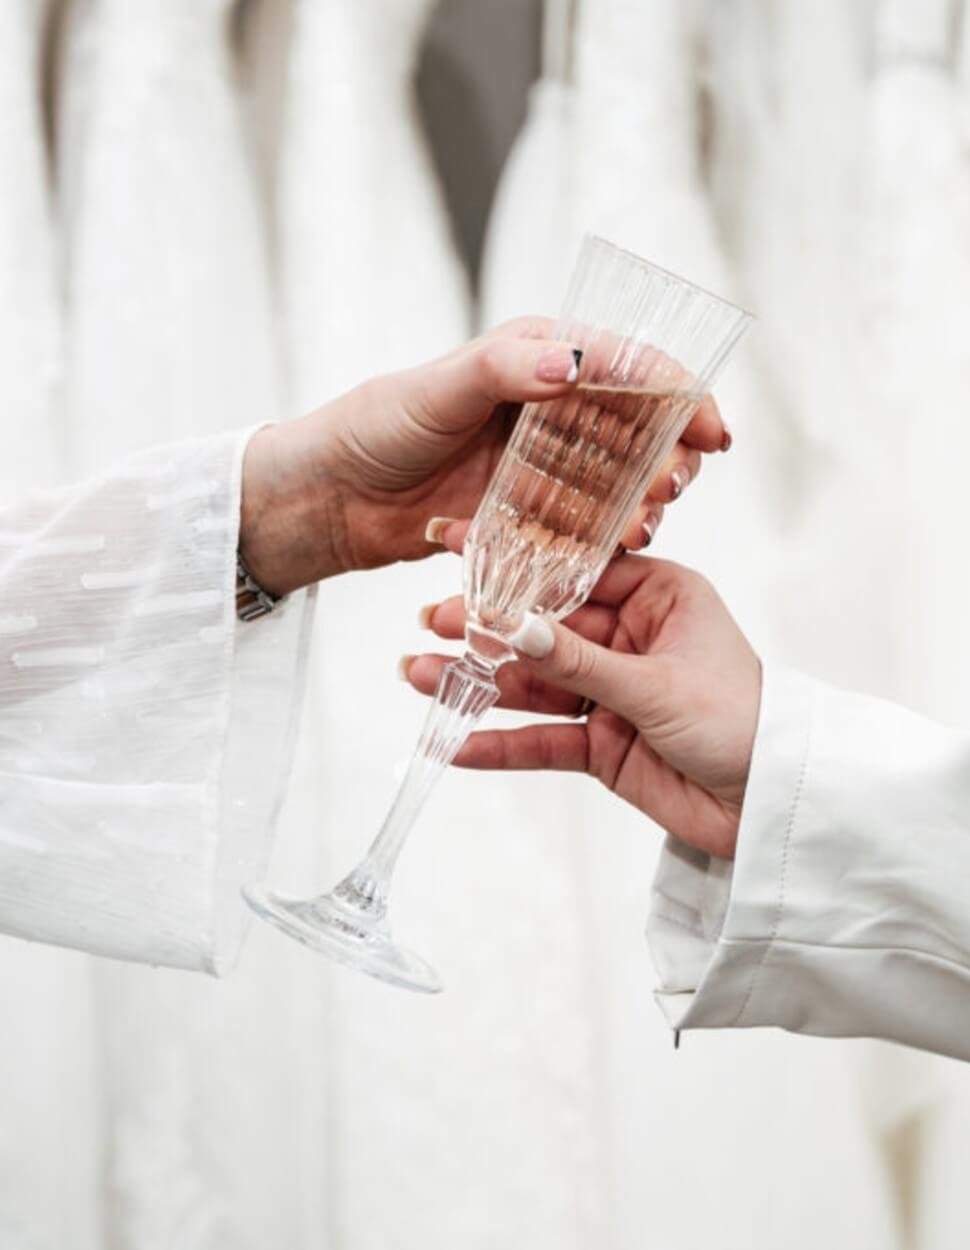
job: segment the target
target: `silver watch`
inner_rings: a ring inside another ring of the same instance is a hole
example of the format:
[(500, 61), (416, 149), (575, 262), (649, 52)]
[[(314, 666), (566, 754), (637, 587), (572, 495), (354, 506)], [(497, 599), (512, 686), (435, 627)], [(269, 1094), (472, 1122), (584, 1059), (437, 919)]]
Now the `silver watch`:
[(239, 620), (249, 622), (273, 613), (285, 600), (286, 596), (278, 596), (266, 591), (256, 582), (245, 565), (241, 557), (237, 552), (237, 570), (235, 596), (236, 614)]

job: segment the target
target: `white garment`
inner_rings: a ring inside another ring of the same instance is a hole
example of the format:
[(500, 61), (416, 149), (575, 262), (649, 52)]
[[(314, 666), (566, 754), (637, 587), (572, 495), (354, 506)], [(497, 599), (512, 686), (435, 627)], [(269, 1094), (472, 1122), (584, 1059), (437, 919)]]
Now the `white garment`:
[(970, 1060), (970, 909), (967, 904), (970, 856), (970, 734), (945, 727), (885, 701), (840, 691), (784, 669), (766, 669), (760, 718), (734, 866), (668, 841), (655, 884), (649, 936), (662, 983), (657, 998), (676, 1028), (774, 1025), (816, 1035), (879, 1037)]
[[(97, 1186), (88, 1125), (96, 1114), (90, 1081), (89, 1011), (82, 958), (32, 944), (0, 942), (0, 996), (9, 1006), (8, 1025), (0, 1031), (0, 1244), (7, 1250), (45, 1250), (74, 1241), (74, 1250), (98, 1250), (94, 1240), (77, 1230), (93, 1227), (89, 1216)], [(39, 0), (20, 0), (0, 6), (0, 334), (0, 508), (29, 484), (42, 489), (59, 481), (63, 447), (58, 390), (61, 317), (55, 274), (55, 248), (38, 73), (41, 63), (41, 33), (48, 6)], [(49, 1149), (54, 1140), (64, 1145), (56, 1154)]]
[[(224, 972), (235, 961), (246, 925), (239, 885), (261, 877), (287, 760), (298, 683), (303, 611), (292, 603), (257, 628), (237, 632), (233, 601), (242, 451), (249, 435), (234, 434), (178, 444), (142, 456), (82, 485), (32, 497), (0, 513), (0, 931), (134, 961)], [(255, 770), (252, 725), (257, 715), (263, 740), (256, 748), (262, 767)]]
[(505, 161), (489, 213), (481, 270), (480, 321), (485, 329), (526, 313), (554, 317), (561, 303), (583, 231), (574, 214), (575, 180), (573, 117), (574, 90), (570, 80), (573, 31), (570, 0), (548, 0), (543, 8), (543, 37), (542, 74), (529, 91), (527, 117)]
[(231, 0), (147, 0), (135, 5), (120, 0), (76, 0), (71, 10), (61, 106), (62, 135), (59, 147), (59, 199), (64, 223), (69, 323), (66, 398), (72, 425), (73, 475), (86, 476), (128, 452), (172, 439), (275, 419), (278, 415), (276, 342), (263, 234), (231, 76), (226, 19)]
[[(881, 1215), (877, 1156), (848, 1089), (845, 1054), (793, 1053), (787, 1038), (765, 1037), (726, 1060), (723, 1049), (692, 1044), (689, 1057), (674, 1052), (658, 1021), (629, 1009), (643, 976), (639, 948), (626, 937), (634, 923), (631, 906), (652, 869), (662, 835), (631, 809), (603, 810), (600, 795), (578, 797), (567, 819), (602, 832), (585, 865), (584, 883), (600, 958), (596, 1010), (602, 1022), (602, 1084), (617, 1246), (635, 1248), (643, 1243), (645, 1207), (650, 1210), (650, 1235), (661, 1244), (689, 1236), (698, 1245), (743, 1246), (756, 1239), (804, 1250), (821, 1245), (892, 1244), (891, 1217)], [(675, 0), (583, 0), (577, 7), (570, 211), (583, 225), (725, 295), (746, 302), (725, 254), (704, 176), (703, 75), (692, 8)], [(761, 398), (754, 371), (757, 356), (745, 346), (732, 360), (714, 390), (736, 441), (729, 457), (709, 456), (684, 500), (668, 510), (654, 547), (657, 556), (686, 560), (709, 573), (757, 637), (768, 622), (771, 599), (751, 576), (751, 552), (758, 551), (759, 567), (773, 568), (780, 529), (774, 507), (773, 441), (765, 433), (777, 415)], [(770, 1173), (775, 1204), (789, 1215), (782, 1226), (751, 1231), (745, 1224), (758, 1195), (751, 1178)], [(822, 1189), (848, 1174), (862, 1196), (800, 1218), (807, 1191)], [(707, 1179), (707, 1202), (695, 1207), (692, 1184), (699, 1168)], [(691, 1209), (690, 1232), (685, 1234), (679, 1213)], [(693, 1127), (702, 1120), (708, 1128), (700, 1142)]]
[[(267, 273), (266, 247), (243, 134), (229, 36), (230, 0), (145, 0), (75, 0), (68, 17), (58, 139), (59, 198), (63, 214), (69, 322), (65, 406), (72, 419), (74, 474), (94, 473), (128, 450), (278, 417), (276, 326)], [(102, 961), (89, 968), (102, 1115), (88, 1126), (100, 1164), (98, 1193), (107, 1209), (96, 1217), (116, 1250), (154, 1250), (174, 1243), (193, 1247), (266, 1243), (271, 1230), (289, 1244), (298, 1244), (299, 1169), (287, 1135), (303, 1133), (300, 1117), (284, 1112), (299, 1065), (274, 1062), (292, 1025), (287, 954), (263, 961), (258, 939), (239, 974), (214, 990), (197, 979)], [(268, 1177), (265, 1187), (250, 1184), (254, 1171)], [(228, 1088), (249, 1090), (247, 1099), (227, 1096)]]
[(0, 6), (0, 167), (6, 179), (0, 201), (0, 350), (0, 496), (5, 496), (21, 481), (40, 487), (52, 484), (57, 478), (59, 425), (55, 419), (60, 340), (60, 308), (57, 302), (51, 212), (40, 97), (34, 71), (40, 59), (40, 30), (46, 7), (34, 0), (20, 0)]

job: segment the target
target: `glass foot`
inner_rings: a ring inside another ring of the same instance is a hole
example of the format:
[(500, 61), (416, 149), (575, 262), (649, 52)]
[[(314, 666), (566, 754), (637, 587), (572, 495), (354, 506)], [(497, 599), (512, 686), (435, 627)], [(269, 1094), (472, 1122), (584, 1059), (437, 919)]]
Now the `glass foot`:
[(309, 900), (292, 899), (277, 894), (260, 885), (252, 885), (243, 888), (243, 896), (257, 914), (293, 938), (341, 963), (385, 982), (418, 992), (439, 993), (443, 984), (433, 968), (418, 956), (394, 943), (382, 919), (377, 920), (332, 894)]

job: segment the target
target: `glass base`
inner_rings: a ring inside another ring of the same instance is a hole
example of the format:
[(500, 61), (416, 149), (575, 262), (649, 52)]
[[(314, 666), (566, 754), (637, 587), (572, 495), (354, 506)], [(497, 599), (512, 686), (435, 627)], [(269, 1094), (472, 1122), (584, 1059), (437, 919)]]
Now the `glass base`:
[(309, 900), (292, 899), (277, 894), (261, 885), (243, 887), (243, 896), (256, 913), (291, 937), (343, 964), (390, 984), (418, 992), (439, 993), (443, 985), (433, 968), (418, 956), (394, 943), (381, 917), (376, 919), (347, 904), (333, 894)]

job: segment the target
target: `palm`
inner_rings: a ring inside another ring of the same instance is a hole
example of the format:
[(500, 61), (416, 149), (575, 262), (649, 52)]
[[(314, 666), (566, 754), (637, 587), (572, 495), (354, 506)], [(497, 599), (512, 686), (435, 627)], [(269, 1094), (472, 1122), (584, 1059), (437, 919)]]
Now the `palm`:
[[(712, 588), (695, 574), (670, 563), (627, 556), (612, 563), (586, 604), (566, 622), (573, 632), (622, 658), (615, 685), (585, 720), (546, 720), (514, 730), (487, 730), (473, 736), (456, 761), (463, 766), (494, 769), (558, 769), (586, 772), (686, 842), (721, 856), (732, 854), (748, 770), (760, 689), (760, 663)], [(560, 685), (541, 678), (527, 664), (510, 664), (500, 671), (501, 705), (545, 716), (576, 717), (577, 692), (588, 693), (590, 672), (579, 662), (574, 669), (560, 668)], [(463, 605), (458, 597), (437, 607), (430, 625), (443, 638), (460, 638), (464, 623)], [(424, 693), (432, 693), (446, 657), (420, 657), (408, 669), (409, 680)], [(605, 705), (608, 701), (622, 709), (622, 716)]]
[[(712, 650), (704, 617), (696, 614), (690, 601), (685, 603), (678, 585), (665, 582), (670, 566), (655, 562), (649, 567), (660, 575), (644, 579), (618, 607), (615, 627), (607, 643), (612, 651), (659, 660), (678, 696), (670, 706), (644, 707), (635, 724), (600, 706), (587, 718), (588, 771), (621, 798), (641, 810), (684, 841), (707, 848), (731, 843), (737, 823), (740, 796), (731, 782), (732, 770), (721, 767), (698, 767), (698, 759), (715, 758), (714, 745), (720, 730), (718, 724), (703, 713), (703, 681), (697, 682), (698, 661)], [(693, 688), (692, 711), (684, 713), (684, 699)]]
[(355, 537), (357, 567), (372, 567), (396, 561), (417, 559), (429, 554), (424, 532), (429, 516), (469, 517), (474, 513), (497, 464), (518, 409), (512, 405), (498, 405), (485, 417), (485, 423), (470, 435), (456, 436), (421, 424), (404, 411), (395, 420), (376, 424), (356, 437), (354, 465), (348, 472), (348, 530)]

